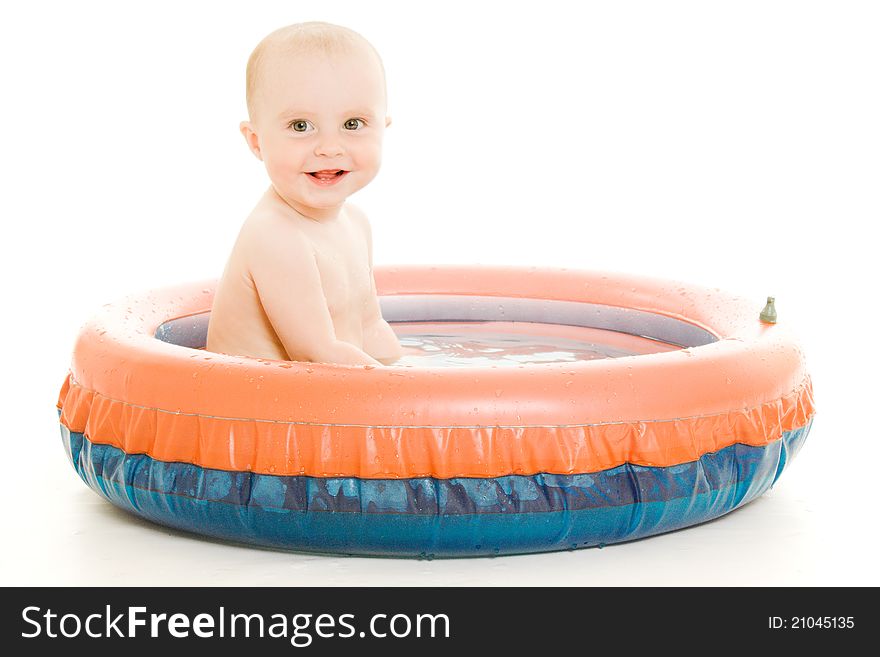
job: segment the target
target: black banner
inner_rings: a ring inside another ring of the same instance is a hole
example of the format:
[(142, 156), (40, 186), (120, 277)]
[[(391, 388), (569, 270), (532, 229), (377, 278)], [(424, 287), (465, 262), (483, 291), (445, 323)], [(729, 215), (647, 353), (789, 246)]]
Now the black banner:
[(15, 655), (31, 648), (86, 649), (92, 654), (117, 654), (132, 647), (162, 650), (163, 654), (185, 654), (191, 651), (257, 649), (262, 654), (335, 654), (352, 650), (368, 650), (370, 654), (435, 654), (463, 648), (515, 654), (608, 648), (628, 651), (645, 648), (706, 653), (715, 647), (763, 650), (797, 646), (846, 648), (872, 634), (877, 606), (867, 601), (874, 596), (845, 589), (786, 588), (223, 588), (35, 588), (6, 589), (2, 606), (3, 646), (16, 647)]

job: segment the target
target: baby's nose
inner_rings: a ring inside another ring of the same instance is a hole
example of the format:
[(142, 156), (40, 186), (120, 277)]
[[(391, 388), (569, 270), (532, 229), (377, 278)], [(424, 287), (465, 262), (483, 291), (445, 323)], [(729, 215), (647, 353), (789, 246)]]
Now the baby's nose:
[(332, 157), (342, 155), (344, 151), (339, 139), (334, 136), (326, 136), (318, 140), (315, 149), (315, 155)]

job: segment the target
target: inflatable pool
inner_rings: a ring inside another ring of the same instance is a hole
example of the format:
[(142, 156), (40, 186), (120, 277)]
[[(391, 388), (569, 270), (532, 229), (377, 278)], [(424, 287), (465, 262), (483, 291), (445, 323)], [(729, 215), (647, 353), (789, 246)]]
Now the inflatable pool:
[[(814, 414), (810, 380), (801, 353), (784, 324), (759, 320), (762, 304), (706, 288), (636, 276), (559, 269), (407, 266), (375, 268), (383, 315), (403, 341), (422, 345), (427, 361), (383, 367), (357, 367), (234, 357), (203, 351), (215, 282), (191, 284), (155, 291), (106, 306), (81, 330), (58, 404), (64, 446), (80, 478), (115, 505), (159, 524), (226, 540), (302, 551), (403, 556), (467, 556), (549, 551), (627, 541), (700, 523), (723, 515), (766, 492), (804, 442)], [(445, 340), (458, 346), (442, 365), (435, 362)]]

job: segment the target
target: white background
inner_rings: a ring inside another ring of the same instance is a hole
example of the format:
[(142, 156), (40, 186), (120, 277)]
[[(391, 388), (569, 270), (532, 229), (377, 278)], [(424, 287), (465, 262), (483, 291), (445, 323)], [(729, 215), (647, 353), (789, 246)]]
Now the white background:
[[(0, 26), (2, 78), (2, 381), (4, 539), (0, 541), (2, 584), (500, 585), (531, 584), (878, 585), (876, 487), (878, 460), (876, 300), (880, 165), (880, 23), (876, 4), (865, 2), (435, 2), (285, 2), (24, 3), (5, 11)], [(228, 545), (158, 527), (118, 511), (81, 483), (63, 454), (54, 407), (79, 326), (103, 304), (151, 287), (219, 276), (241, 221), (268, 183), (260, 164), (248, 152), (236, 126), (245, 117), (244, 70), (249, 51), (272, 29), (305, 19), (344, 23), (365, 35), (385, 58), (392, 117), (381, 175), (354, 199), (372, 218), (376, 263), (493, 263), (618, 270), (678, 279), (754, 297), (776, 296), (780, 320), (797, 328), (814, 378), (818, 415), (805, 448), (770, 493), (726, 517), (695, 528), (603, 549), (510, 557), (427, 561), (305, 555)]]

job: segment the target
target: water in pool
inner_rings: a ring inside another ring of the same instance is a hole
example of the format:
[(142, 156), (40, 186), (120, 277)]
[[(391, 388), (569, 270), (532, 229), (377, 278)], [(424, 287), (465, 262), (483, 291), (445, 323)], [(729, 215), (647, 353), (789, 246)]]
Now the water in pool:
[(465, 322), (417, 323), (392, 323), (401, 344), (408, 352), (393, 365), (417, 367), (450, 367), (485, 366), (512, 367), (529, 364), (570, 362), (629, 356), (673, 350), (678, 347), (646, 338), (607, 330), (549, 324), (518, 322)]

